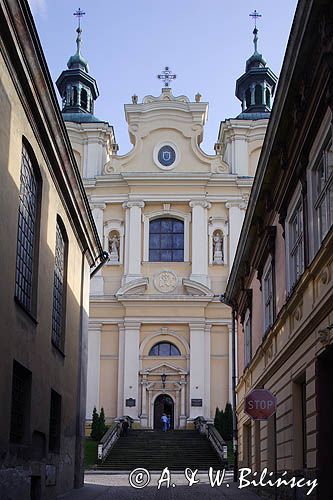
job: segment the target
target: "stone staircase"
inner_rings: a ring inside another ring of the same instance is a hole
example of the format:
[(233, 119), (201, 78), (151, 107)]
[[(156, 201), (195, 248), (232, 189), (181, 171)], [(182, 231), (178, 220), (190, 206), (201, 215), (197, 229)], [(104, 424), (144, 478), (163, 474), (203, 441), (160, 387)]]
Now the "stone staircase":
[(129, 430), (128, 435), (124, 437), (120, 437), (114, 446), (110, 451), (104, 462), (98, 465), (98, 470), (129, 471), (139, 467), (144, 468), (150, 471), (160, 471), (167, 467), (171, 470), (178, 470), (183, 471), (186, 467), (190, 467), (191, 469), (206, 470), (210, 467), (217, 469), (223, 467), (216, 452), (204, 435), (200, 434), (196, 431), (185, 430), (169, 431), (165, 432), (149, 430)]

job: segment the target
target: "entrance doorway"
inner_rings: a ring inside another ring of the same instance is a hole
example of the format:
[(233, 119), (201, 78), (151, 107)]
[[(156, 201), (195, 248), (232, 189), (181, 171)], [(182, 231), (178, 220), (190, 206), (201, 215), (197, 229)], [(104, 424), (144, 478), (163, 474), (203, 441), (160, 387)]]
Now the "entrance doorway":
[(160, 394), (156, 399), (154, 403), (154, 429), (162, 430), (162, 423), (161, 418), (164, 412), (168, 416), (170, 416), (170, 429), (174, 429), (174, 403), (171, 397), (166, 394)]

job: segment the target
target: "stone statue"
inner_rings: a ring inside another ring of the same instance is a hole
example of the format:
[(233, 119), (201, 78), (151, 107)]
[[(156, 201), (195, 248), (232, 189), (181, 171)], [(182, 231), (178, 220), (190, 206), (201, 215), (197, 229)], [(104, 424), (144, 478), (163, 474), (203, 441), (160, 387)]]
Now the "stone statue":
[(118, 252), (119, 242), (118, 238), (116, 235), (112, 235), (114, 236), (109, 240), (109, 244), (110, 260), (112, 262), (119, 262), (119, 250)]
[(198, 92), (195, 96), (195, 100), (196, 102), (200, 102), (201, 101), (201, 97), (202, 97), (200, 93)]
[(132, 97), (132, 102), (133, 104), (137, 104), (138, 102), (138, 96), (134, 94)]
[(222, 264), (223, 262), (222, 241), (223, 243), (222, 235), (218, 232), (214, 234), (213, 241), (213, 262), (217, 264)]

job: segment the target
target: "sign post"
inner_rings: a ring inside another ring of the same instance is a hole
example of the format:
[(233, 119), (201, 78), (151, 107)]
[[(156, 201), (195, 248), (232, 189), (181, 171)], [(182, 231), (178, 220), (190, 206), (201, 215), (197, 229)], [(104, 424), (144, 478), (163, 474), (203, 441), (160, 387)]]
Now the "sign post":
[(276, 397), (267, 389), (253, 389), (245, 398), (245, 407), (244, 409), (245, 413), (255, 420), (266, 420), (274, 414), (275, 414), (277, 405)]

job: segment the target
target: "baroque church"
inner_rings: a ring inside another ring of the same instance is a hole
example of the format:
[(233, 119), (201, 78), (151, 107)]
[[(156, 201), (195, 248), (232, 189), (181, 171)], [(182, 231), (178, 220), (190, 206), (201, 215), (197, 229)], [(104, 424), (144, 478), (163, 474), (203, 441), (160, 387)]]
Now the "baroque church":
[(100, 239), (109, 255), (107, 262), (94, 276), (91, 287), (88, 344), (88, 369), (86, 414), (87, 424), (91, 420), (93, 409), (104, 407), (107, 423), (129, 415), (137, 428), (160, 428), (162, 412), (170, 415), (172, 429), (192, 428), (195, 417), (202, 416), (210, 422), (214, 417), (216, 407), (223, 408), (227, 402), (232, 402), (232, 324), (230, 308), (220, 302), (232, 265), (249, 196), (269, 117), (277, 79), (257, 49), (257, 29), (254, 30), (254, 52), (246, 62), (245, 73), (236, 81), (236, 96), (241, 102), (241, 114), (221, 122), (214, 155), (208, 155), (201, 148), (209, 104), (202, 101), (199, 93), (192, 99), (184, 95), (175, 96), (170, 86), (174, 76), (167, 66), (160, 76), (164, 85), (159, 96), (146, 95), (142, 100), (133, 94), (130, 103), (125, 104), (125, 116), (132, 148), (127, 154), (119, 155), (113, 128), (108, 122), (95, 116), (94, 107), (99, 94), (97, 83), (89, 72), (88, 64), (81, 52), (81, 27), (77, 31), (77, 50), (56, 82), (62, 99), (62, 111), (75, 156), (91, 206)]

